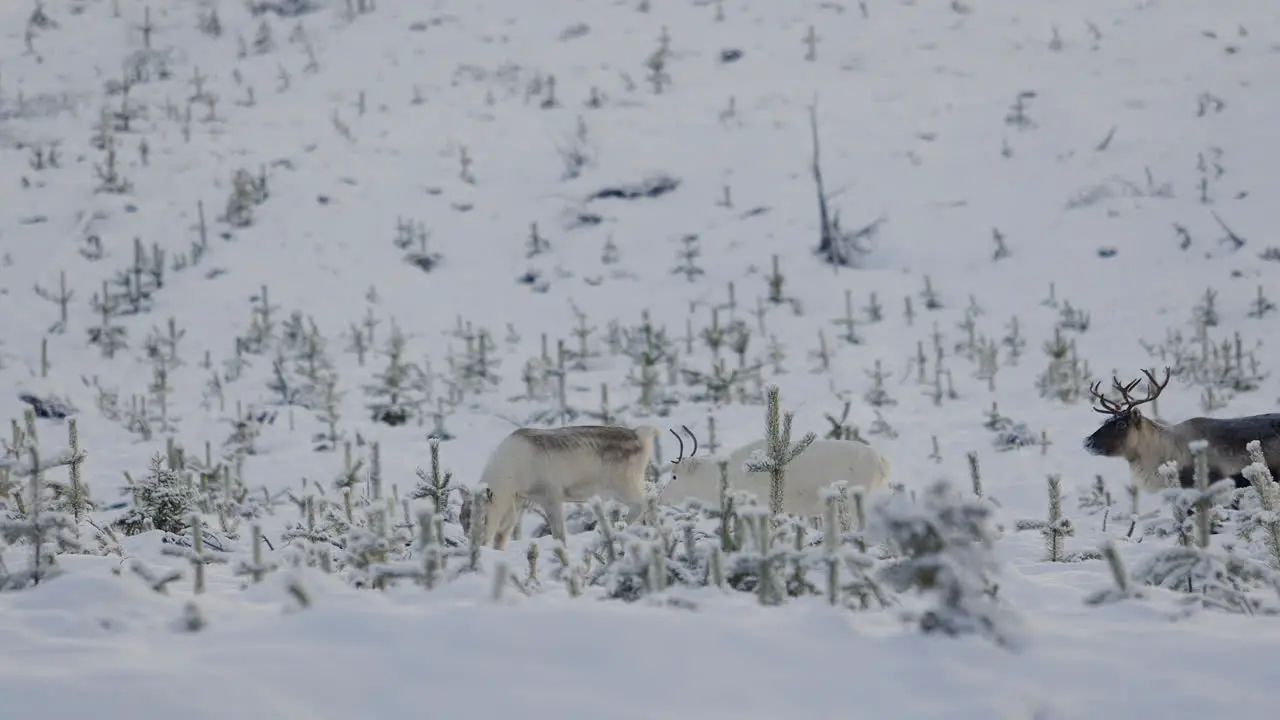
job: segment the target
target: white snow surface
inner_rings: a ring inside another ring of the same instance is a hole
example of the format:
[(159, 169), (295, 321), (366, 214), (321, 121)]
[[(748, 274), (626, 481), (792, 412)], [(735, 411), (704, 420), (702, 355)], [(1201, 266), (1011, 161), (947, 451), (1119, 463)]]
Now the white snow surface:
[[(749, 349), (802, 432), (825, 433), (842, 404), (909, 493), (940, 477), (969, 486), (966, 452), (978, 452), (986, 494), (998, 499), (1000, 593), (1026, 624), (1022, 648), (922, 634), (891, 610), (831, 609), (820, 596), (763, 608), (749, 592), (686, 591), (690, 608), (570, 596), (558, 581), (493, 601), (489, 575), (502, 560), (523, 576), (529, 542), (551, 563), (551, 537), (525, 537), (481, 558), (486, 571), (428, 591), (406, 582), (383, 591), (359, 589), (314, 567), (286, 568), (249, 587), (225, 564), (209, 566), (207, 591), (196, 596), (185, 561), (161, 553), (158, 531), (122, 538), (121, 554), (59, 556), (61, 574), (33, 588), (0, 593), (0, 707), (5, 717), (323, 719), (414, 717), (529, 718), (1274, 718), (1280, 677), (1280, 620), (1179, 609), (1175, 592), (1145, 587), (1147, 597), (1093, 608), (1081, 599), (1112, 584), (1105, 562), (1046, 563), (1041, 535), (1011, 530), (1014, 519), (1045, 517), (1045, 476), (1062, 474), (1076, 552), (1113, 538), (1130, 564), (1170, 539), (1127, 540), (1126, 464), (1087, 455), (1079, 443), (1100, 421), (1087, 403), (1043, 399), (1035, 386), (1060, 312), (1046, 297), (1090, 313), (1087, 331), (1064, 331), (1099, 380), (1163, 363), (1143, 348), (1176, 330), (1191, 338), (1193, 308), (1210, 287), (1218, 293), (1214, 343), (1239, 335), (1269, 373), (1279, 313), (1248, 316), (1259, 287), (1280, 296), (1279, 265), (1262, 258), (1275, 228), (1280, 17), (1269, 0), (1036, 0), (777, 2), (762, 0), (384, 0), (352, 18), (339, 0), (293, 20), (266, 14), (275, 47), (255, 52), (260, 19), (232, 0), (43, 0), (56, 27), (29, 30), (32, 2), (0, 4), (0, 417), (22, 417), (21, 391), (66, 396), (74, 405), (98, 524), (113, 521), (125, 481), (165, 447), (165, 432), (144, 440), (98, 411), (88, 377), (128, 398), (145, 394), (153, 376), (141, 340), (172, 318), (185, 332), (173, 381), (174, 438), (194, 457), (225, 439), (235, 406), (272, 409), (270, 351), (225, 386), (226, 409), (203, 405), (206, 352), (219, 369), (249, 325), (251, 299), (265, 284), (281, 318), (300, 310), (328, 337), (344, 395), (340, 429), (381, 445), (383, 477), (404, 495), (427, 460), (431, 415), (396, 428), (371, 422), (362, 389), (384, 362), (376, 353), (360, 366), (343, 333), (371, 312), (380, 347), (392, 320), (409, 336), (408, 357), (443, 374), (464, 345), (453, 333), (460, 319), (492, 333), (501, 381), (447, 406), (442, 461), (462, 485), (474, 484), (492, 446), (554, 397), (525, 401), (521, 371), (546, 338), (577, 348), (575, 306), (596, 329), (589, 368), (568, 371), (569, 405), (590, 411), (605, 384), (622, 423), (688, 424), (706, 444), (709, 415), (725, 448), (761, 437), (763, 403), (695, 403), (681, 382), (667, 417), (642, 414), (627, 359), (606, 348), (607, 324), (635, 327), (644, 311), (678, 340), (683, 368), (708, 370), (712, 356), (699, 339), (684, 353), (686, 328), (742, 317), (753, 332), (775, 254), (794, 305), (764, 303), (766, 333), (787, 350), (778, 374), (757, 331)], [(210, 240), (201, 265), (169, 272), (148, 313), (122, 318), (130, 346), (108, 360), (85, 337), (97, 321), (89, 299), (132, 259), (134, 237), (178, 257), (197, 239), (197, 202), (203, 202)], [(337, 477), (343, 453), (313, 451), (311, 437), (324, 428), (311, 410), (279, 408), (242, 470), (247, 482), (272, 494)], [(103, 88), (144, 45), (144, 9), (169, 73), (130, 88), (138, 114), (116, 137), (128, 194), (95, 192), (104, 153), (90, 145), (101, 111), (121, 102)], [(862, 268), (834, 270), (820, 262), (807, 107), (816, 101), (830, 202), (850, 230), (883, 218)], [(1027, 347), (1014, 365), (1003, 348), (993, 392), (961, 349), (970, 302), (977, 335), (999, 342), (1016, 316)], [(270, 195), (245, 229), (220, 222), (235, 169), (267, 173)], [(393, 241), (398, 217), (421, 221), (442, 263), (428, 274), (406, 263)], [(1052, 444), (996, 453), (983, 419), (992, 404)], [(935, 400), (910, 363), (938, 332), (956, 396)], [(592, 191), (665, 173), (681, 183), (659, 199), (585, 201)], [(1279, 382), (1268, 375), (1256, 391), (1226, 394), (1213, 415), (1272, 412)], [(1200, 389), (1175, 379), (1157, 408), (1169, 420), (1203, 413)], [(862, 400), (879, 359), (894, 403), (878, 410), (898, 434), (868, 435), (878, 411)], [(1118, 498), (1108, 525), (1075, 505), (1099, 474)], [(132, 557), (187, 573), (160, 595), (124, 567)], [(261, 520), (275, 563), (287, 554), (278, 536), (298, 511), (286, 501)], [(52, 331), (59, 309), (31, 291), (57, 287), (61, 271), (74, 291), (66, 332)], [(571, 146), (581, 117), (589, 160), (578, 178), (565, 179), (561, 148)], [(673, 273), (682, 236), (699, 236), (701, 276)], [(644, 61), (669, 37), (668, 85), (655, 94)], [(184, 139), (183, 118), (195, 74), (218, 99), (213, 117), (197, 102)], [(845, 291), (852, 291), (861, 345), (840, 340)], [(40, 420), (42, 447), (62, 448), (64, 421)], [(34, 169), (31, 149), (59, 143), (59, 167)], [(197, 16), (216, 6), (225, 29), (219, 38), (198, 31)], [(193, 634), (174, 627), (192, 600), (208, 624)], [(13, 546), (2, 555), (8, 568), (23, 567), (30, 549)], [(527, 258), (532, 222), (551, 249)], [(1021, 92), (1029, 127), (1005, 122)], [(554, 75), (554, 106), (529, 87)], [(872, 292), (885, 307), (882, 322), (865, 321)], [(304, 586), (312, 604), (296, 607), (287, 580)], [(530, 269), (549, 285), (543, 293), (516, 279)], [(104, 259), (83, 256), (89, 235), (100, 237)], [(249, 553), (244, 532), (227, 547), (236, 559)], [(820, 333), (832, 356), (827, 370), (815, 357)], [(943, 306), (924, 309), (925, 277)], [(993, 262), (997, 228), (1011, 255)], [(1236, 249), (1213, 214), (1247, 241)], [(805, 59), (808, 28), (817, 34), (815, 58)], [(599, 224), (574, 227), (580, 213), (597, 213)], [(40, 347), (46, 337), (49, 371), (41, 377)], [(459, 178), (464, 148), (474, 183)], [(620, 261), (601, 263), (611, 237)]]

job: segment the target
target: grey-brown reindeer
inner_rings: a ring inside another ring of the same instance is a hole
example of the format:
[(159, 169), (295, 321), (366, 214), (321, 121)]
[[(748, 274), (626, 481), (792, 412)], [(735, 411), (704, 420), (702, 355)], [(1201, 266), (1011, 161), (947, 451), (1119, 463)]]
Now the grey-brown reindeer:
[(582, 425), (543, 429), (522, 427), (512, 432), (495, 447), (482, 472), (480, 482), (486, 490), (483, 543), (503, 550), (527, 503), (540, 505), (546, 514), (553, 537), (562, 542), (567, 540), (563, 502), (586, 502), (594, 495), (619, 500), (628, 507), (628, 523), (637, 521), (645, 508), (646, 473), (660, 429), (653, 426), (630, 428), (615, 426)]
[(1166, 486), (1158, 471), (1162, 464), (1171, 460), (1177, 462), (1181, 487), (1193, 487), (1194, 465), (1189, 443), (1198, 440), (1206, 441), (1210, 484), (1231, 477), (1237, 488), (1251, 485), (1241, 471), (1252, 463), (1245, 447), (1252, 440), (1259, 440), (1273, 476), (1280, 476), (1280, 413), (1274, 413), (1228, 418), (1193, 417), (1176, 424), (1167, 424), (1145, 416), (1138, 410), (1139, 406), (1154, 401), (1169, 383), (1171, 371), (1166, 367), (1163, 381), (1157, 381), (1153, 370), (1142, 370), (1148, 382), (1146, 397), (1135, 398), (1131, 395), (1141, 378), (1123, 385), (1113, 376), (1113, 386), (1120, 396), (1120, 400), (1111, 400), (1099, 392), (1101, 381), (1091, 386), (1090, 392), (1100, 403), (1092, 409), (1110, 417), (1082, 442), (1085, 450), (1094, 455), (1125, 458), (1137, 484), (1145, 492), (1158, 492)]

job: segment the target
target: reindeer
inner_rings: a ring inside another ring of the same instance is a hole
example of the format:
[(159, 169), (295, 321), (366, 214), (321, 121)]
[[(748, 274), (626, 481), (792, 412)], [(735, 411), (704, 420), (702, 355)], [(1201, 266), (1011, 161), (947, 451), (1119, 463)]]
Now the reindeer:
[(650, 425), (632, 429), (615, 426), (582, 425), (548, 429), (520, 428), (513, 431), (494, 449), (481, 475), (481, 483), (486, 487), (483, 543), (503, 550), (527, 502), (539, 505), (546, 513), (553, 536), (562, 542), (566, 540), (563, 502), (583, 502), (595, 495), (619, 500), (629, 508), (628, 521), (638, 520), (644, 507), (646, 473), (659, 429)]
[(1280, 412), (1232, 418), (1196, 417), (1171, 425), (1144, 416), (1137, 407), (1155, 400), (1169, 383), (1170, 369), (1166, 367), (1163, 381), (1157, 382), (1153, 370), (1142, 370), (1148, 382), (1146, 398), (1134, 398), (1131, 394), (1140, 378), (1123, 386), (1115, 377), (1112, 385), (1121, 397), (1117, 402), (1107, 398), (1099, 392), (1101, 381), (1090, 387), (1091, 393), (1100, 403), (1092, 409), (1110, 417), (1082, 442), (1085, 450), (1094, 455), (1125, 458), (1140, 489), (1156, 493), (1166, 486), (1157, 469), (1165, 462), (1174, 461), (1178, 464), (1180, 485), (1185, 488), (1194, 486), (1194, 465), (1189, 443), (1198, 440), (1206, 441), (1210, 484), (1231, 477), (1237, 488), (1251, 486), (1241, 471), (1252, 463), (1245, 448), (1249, 441), (1260, 440), (1265, 457), (1276, 459), (1268, 462), (1273, 476), (1280, 477)]
[[(832, 482), (846, 480), (850, 489), (862, 489), (864, 493), (871, 493), (885, 485), (890, 473), (890, 461), (867, 443), (855, 440), (818, 439), (787, 465), (783, 493), (783, 512), (814, 518), (822, 518), (825, 507), (823, 492)], [(680, 441), (680, 455), (673, 463), (671, 480), (663, 490), (663, 502), (675, 502), (693, 497), (706, 502), (718, 502), (720, 495), (720, 475), (718, 458), (696, 457), (697, 439), (688, 428), (681, 426), (693, 441), (693, 449), (688, 458), (684, 456), (684, 444)], [(767, 452), (768, 442), (763, 437), (739, 447), (727, 456), (729, 488), (747, 491), (766, 503), (771, 491), (771, 478), (768, 472), (746, 472), (744, 465), (760, 453)]]

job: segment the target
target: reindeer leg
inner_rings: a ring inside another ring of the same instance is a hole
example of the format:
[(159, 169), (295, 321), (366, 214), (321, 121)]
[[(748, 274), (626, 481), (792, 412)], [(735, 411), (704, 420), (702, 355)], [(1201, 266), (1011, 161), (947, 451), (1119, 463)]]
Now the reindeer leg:
[(553, 537), (563, 543), (567, 541), (566, 523), (564, 513), (564, 492), (555, 488), (551, 483), (539, 483), (528, 496), (529, 500), (538, 504), (544, 510)]
[(498, 550), (504, 549), (510, 536), (516, 511), (520, 501), (513, 491), (504, 490), (497, 492), (491, 492), (487, 501), (484, 505), (484, 545), (490, 545)]
[(511, 513), (504, 513), (496, 518), (495, 517), (494, 528), (488, 531), (491, 535), (492, 539), (492, 546), (497, 550), (504, 550), (510, 537), (510, 532), (511, 528), (508, 519)]
[(559, 493), (553, 493), (543, 505), (544, 509), (547, 513), (552, 532), (553, 537), (563, 543), (567, 543), (567, 534), (563, 500)]
[(505, 510), (497, 520), (494, 538), (494, 548), (500, 550), (504, 549), (512, 534), (513, 529), (520, 519), (521, 515), (522, 502), (518, 498), (512, 506)]
[(523, 519), (524, 512), (527, 506), (524, 499), (518, 497), (516, 502), (509, 511), (508, 515), (505, 519), (504, 524), (508, 537), (515, 537), (518, 529)]
[(627, 516), (627, 524), (629, 525), (641, 522), (647, 509), (647, 504), (644, 499), (637, 500), (627, 499), (622, 499), (623, 504), (625, 505), (628, 511)]
[(484, 523), (481, 529), (480, 546), (496, 546), (497, 517), (487, 505), (484, 509), (484, 515), (480, 517), (472, 516), (471, 523), (480, 522)]

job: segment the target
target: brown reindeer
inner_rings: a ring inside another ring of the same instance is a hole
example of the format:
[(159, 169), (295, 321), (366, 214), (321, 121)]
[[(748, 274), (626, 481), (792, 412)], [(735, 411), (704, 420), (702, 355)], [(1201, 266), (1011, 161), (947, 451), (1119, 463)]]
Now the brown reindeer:
[(1210, 483), (1232, 477), (1237, 488), (1251, 485), (1242, 475), (1242, 470), (1251, 464), (1245, 445), (1252, 440), (1260, 441), (1273, 477), (1280, 477), (1280, 412), (1232, 418), (1193, 417), (1176, 424), (1166, 424), (1142, 414), (1137, 407), (1155, 400), (1169, 383), (1170, 369), (1166, 367), (1163, 381), (1157, 381), (1153, 370), (1142, 370), (1148, 381), (1146, 397), (1134, 398), (1131, 394), (1141, 379), (1123, 385), (1113, 377), (1113, 386), (1122, 398), (1116, 402), (1099, 393), (1100, 381), (1089, 389), (1100, 404), (1093, 409), (1110, 417), (1084, 441), (1083, 446), (1090, 454), (1125, 458), (1140, 488), (1148, 492), (1157, 492), (1166, 486), (1158, 471), (1159, 466), (1170, 460), (1177, 462), (1181, 487), (1193, 487), (1193, 459), (1188, 444), (1197, 440), (1206, 440)]

